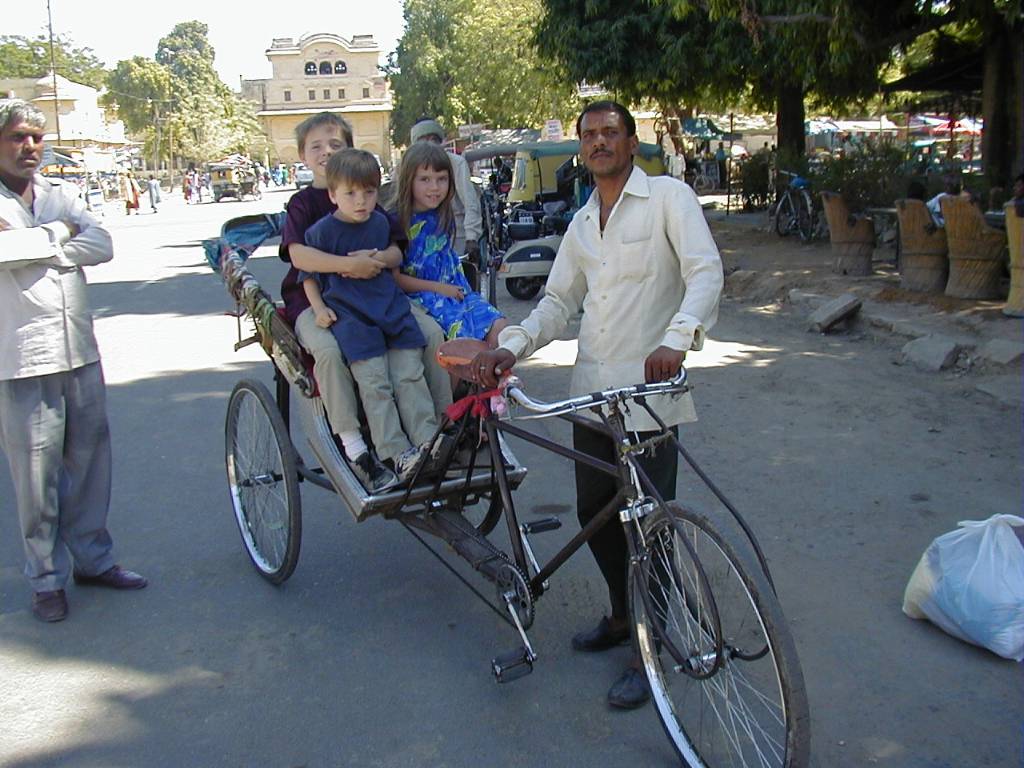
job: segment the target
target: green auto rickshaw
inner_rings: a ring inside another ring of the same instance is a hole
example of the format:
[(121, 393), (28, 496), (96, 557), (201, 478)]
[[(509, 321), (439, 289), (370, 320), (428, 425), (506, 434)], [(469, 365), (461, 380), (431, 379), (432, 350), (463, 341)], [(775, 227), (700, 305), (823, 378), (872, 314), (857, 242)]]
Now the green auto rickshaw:
[[(558, 142), (541, 142), (519, 146), (516, 151), (511, 187), (507, 193), (504, 225), (506, 248), (499, 258), (490, 257), (490, 263), (499, 262), (496, 277), (505, 281), (506, 288), (513, 297), (527, 301), (537, 295), (547, 278), (562, 238), (573, 216), (586, 202), (593, 188), (589, 174), (578, 161), (579, 141), (570, 140)], [(663, 149), (655, 144), (639, 143), (633, 163), (649, 175), (663, 175), (666, 171)]]

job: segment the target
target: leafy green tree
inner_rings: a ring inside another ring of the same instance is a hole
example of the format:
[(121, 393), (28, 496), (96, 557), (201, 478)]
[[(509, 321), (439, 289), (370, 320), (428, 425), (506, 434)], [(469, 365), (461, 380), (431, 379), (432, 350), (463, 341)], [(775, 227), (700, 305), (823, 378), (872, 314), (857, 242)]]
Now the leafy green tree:
[[(49, 38), (44, 34), (32, 38), (18, 35), (0, 35), (0, 78), (19, 78), (42, 77), (51, 70)], [(89, 47), (77, 47), (68, 36), (54, 35), (54, 58), (58, 74), (72, 81), (98, 88), (103, 87), (106, 73), (103, 64)]]
[(449, 131), (461, 124), (484, 123), (492, 127), (538, 126), (547, 118), (568, 119), (576, 109), (575, 83), (566, 81), (531, 47), (532, 21), (541, 11), (541, 0), (508, 0), (499, 4), (477, 0), (406, 0), (404, 9), (406, 28), (397, 50), (386, 68), (396, 103), (392, 116), (392, 134), (396, 144), (406, 144), (412, 124), (422, 116), (436, 117)]
[[(652, 0), (643, 4), (613, 0), (546, 0), (535, 40), (540, 51), (560, 64), (570, 78), (602, 83), (632, 102), (648, 97), (657, 101), (663, 114), (685, 116), (694, 108), (742, 103), (776, 112), (780, 151), (796, 157), (803, 155), (805, 100), (838, 107), (877, 91), (877, 65), (885, 58), (880, 54), (869, 56), (859, 49), (859, 29), (871, 34), (881, 26), (875, 15), (883, 4), (877, 0), (846, 4), (841, 0), (760, 0), (755, 6), (752, 0)], [(905, 15), (904, 8), (914, 0), (890, 0), (886, 4), (887, 26)], [(845, 25), (827, 24), (827, 6), (840, 7), (850, 17)]]
[(232, 92), (217, 76), (213, 66), (215, 53), (207, 38), (207, 25), (191, 20), (177, 25), (159, 41), (155, 59), (139, 57), (119, 63), (112, 74), (107, 103), (116, 103), (120, 114), (130, 131), (145, 138), (155, 157), (161, 157), (173, 147), (177, 156), (201, 163), (231, 152), (245, 152), (255, 149), (262, 155), (265, 140), (251, 105)]
[(107, 104), (117, 106), (118, 115), (130, 132), (141, 133), (153, 127), (154, 120), (168, 110), (163, 106), (171, 103), (172, 89), (172, 78), (167, 69), (151, 59), (137, 56), (129, 60), (120, 61), (108, 77), (108, 89), (104, 98)]
[(814, 41), (824, 37), (827, 44), (824, 69), (814, 64), (804, 72), (804, 81), (823, 103), (844, 104), (867, 94), (887, 65), (914, 45), (915, 41), (938, 30), (976, 32), (983, 62), (982, 110), (985, 123), (983, 147), (986, 174), (991, 184), (1004, 184), (1022, 168), (1024, 144), (1024, 15), (1021, 0), (784, 0), (766, 0), (755, 4), (753, 0), (662, 0), (682, 7), (700, 2), (714, 16), (737, 19), (743, 23), (755, 45), (765, 39), (777, 38), (790, 62), (801, 68), (816, 59), (807, 55), (814, 46)]
[[(546, 0), (532, 41), (542, 57), (559, 65), (567, 81), (602, 84), (620, 100), (636, 104), (653, 99), (664, 118), (676, 118), (675, 126), (701, 106), (717, 105), (742, 98), (746, 87), (746, 34), (738, 22), (713, 23), (701, 9), (673, 9), (661, 3), (641, 4), (623, 0)], [(679, 152), (682, 148), (678, 131), (669, 130)]]
[(406, 0), (404, 7), (405, 31), (385, 71), (390, 79), (394, 102), (391, 120), (392, 137), (396, 146), (407, 143), (411, 126), (422, 116), (436, 117), (449, 127), (455, 124), (456, 119), (449, 104), (449, 95), (456, 82), (455, 60), (457, 55), (457, 31), (471, 13), (471, 0)]

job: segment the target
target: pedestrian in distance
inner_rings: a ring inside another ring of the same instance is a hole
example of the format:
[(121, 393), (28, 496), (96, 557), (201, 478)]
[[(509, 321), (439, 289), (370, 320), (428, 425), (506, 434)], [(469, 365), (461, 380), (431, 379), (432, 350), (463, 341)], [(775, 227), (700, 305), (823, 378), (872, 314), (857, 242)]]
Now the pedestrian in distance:
[(71, 575), (77, 584), (132, 590), (146, 587), (146, 579), (115, 564), (107, 525), (111, 488), (111, 441), (107, 418), (103, 374), (87, 301), (83, 267), (108, 262), (113, 256), (111, 236), (89, 212), (73, 184), (46, 178), (38, 173), (42, 160), (45, 117), (35, 106), (18, 99), (0, 100), (0, 445), (9, 463), (26, 562), (25, 573), (33, 590), (32, 609), (35, 616), (45, 622), (61, 621), (69, 614), (65, 586)]
[[(473, 363), (483, 386), (492, 387), (513, 364), (558, 337), (582, 309), (577, 353), (570, 392), (577, 395), (635, 383), (666, 381), (677, 375), (688, 350), (701, 350), (706, 332), (716, 321), (723, 280), (722, 262), (695, 194), (689, 186), (671, 177), (649, 177), (632, 163), (638, 143), (634, 118), (624, 106), (608, 100), (589, 103), (577, 121), (581, 157), (595, 181), (595, 190), (569, 226), (553, 264), (543, 299), (520, 325), (510, 325), (501, 332), (497, 349), (479, 354)], [(588, 542), (608, 588), (612, 611), (592, 629), (573, 636), (572, 647), (581, 652), (605, 651), (630, 640), (627, 599), (628, 548), (621, 525), (615, 517)], [(577, 515), (583, 527), (616, 496), (616, 482), (599, 471), (579, 463), (576, 467)], [(635, 649), (629, 665), (607, 693), (610, 706), (629, 709), (640, 706), (651, 696)], [(639, 461), (664, 500), (675, 499), (678, 453), (664, 446)], [(650, 398), (649, 405), (675, 433), (678, 424), (696, 420), (692, 399), (689, 394), (676, 398)], [(611, 464), (616, 462), (616, 447), (607, 436), (574, 423), (574, 448)], [(645, 411), (627, 414), (627, 427), (640, 442), (660, 433), (657, 423)]]
[(141, 190), (131, 171), (122, 173), (119, 179), (120, 185), (120, 192), (124, 202), (126, 215), (130, 215), (133, 211), (139, 213), (139, 198)]
[(158, 212), (157, 204), (161, 202), (161, 193), (160, 184), (153, 175), (149, 175), (147, 185), (147, 192), (152, 212), (154, 213)]

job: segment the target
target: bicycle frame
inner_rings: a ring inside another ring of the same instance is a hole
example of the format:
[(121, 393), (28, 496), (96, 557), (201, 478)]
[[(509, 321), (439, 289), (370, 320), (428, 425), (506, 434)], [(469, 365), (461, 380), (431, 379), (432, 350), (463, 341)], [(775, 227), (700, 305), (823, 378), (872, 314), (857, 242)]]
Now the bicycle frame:
[[(514, 564), (524, 572), (536, 571), (528, 583), (534, 597), (538, 597), (547, 590), (547, 581), (564, 563), (617, 514), (625, 525), (643, 517), (653, 504), (662, 506), (666, 503), (636, 460), (640, 453), (663, 442), (670, 443), (737, 520), (749, 541), (770, 583), (771, 579), (764, 555), (750, 528), (732, 504), (703, 471), (667, 426), (646, 402), (645, 389), (656, 393), (660, 385), (642, 385), (604, 393), (607, 397), (596, 401), (594, 394), (563, 402), (553, 411), (521, 418), (528, 419), (556, 417), (607, 436), (620, 446), (620, 462), (612, 464), (545, 438), (509, 420), (503, 420), (489, 412), (481, 419), (488, 438), (492, 465), (505, 516)], [(619, 480), (619, 490), (606, 506), (542, 566), (534, 560), (516, 513), (511, 485), (500, 452), (499, 433), (515, 437), (580, 464), (584, 464)], [(660, 434), (641, 443), (631, 442), (620, 405), (631, 398), (658, 422)], [(636, 557), (641, 543), (638, 526), (626, 526), (633, 532), (626, 535), (631, 557)], [(514, 383), (505, 387), (519, 403), (532, 402)], [(596, 414), (600, 422), (577, 415), (579, 410), (588, 410)], [(688, 391), (684, 373), (673, 392)], [(462, 418), (460, 436), (473, 416), (467, 412)]]

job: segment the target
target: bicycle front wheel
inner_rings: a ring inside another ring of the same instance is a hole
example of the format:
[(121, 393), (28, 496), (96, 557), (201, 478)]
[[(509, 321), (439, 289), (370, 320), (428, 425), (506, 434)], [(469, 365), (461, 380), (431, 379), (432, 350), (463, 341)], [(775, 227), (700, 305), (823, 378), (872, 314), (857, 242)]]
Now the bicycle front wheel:
[(793, 641), (777, 601), (762, 572), (725, 531), (707, 517), (671, 503), (647, 517), (643, 525), (643, 556), (630, 568), (631, 608), (637, 641), (657, 713), (679, 757), (691, 768), (723, 768), (737, 766), (800, 768), (809, 760), (809, 715), (803, 681)]
[(226, 467), (231, 501), (237, 524), (246, 550), (257, 571), (271, 583), (280, 584), (292, 574), (298, 560), (301, 536), (301, 513), (297, 466), (293, 447), (277, 405), (265, 387), (257, 381), (243, 380), (236, 385), (229, 399), (225, 431), (226, 439)]

